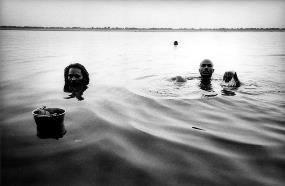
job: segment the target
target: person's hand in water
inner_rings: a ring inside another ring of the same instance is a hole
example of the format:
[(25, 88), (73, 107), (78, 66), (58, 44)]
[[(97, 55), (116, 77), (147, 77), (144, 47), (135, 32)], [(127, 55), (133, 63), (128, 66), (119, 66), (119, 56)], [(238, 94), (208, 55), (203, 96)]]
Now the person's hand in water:
[(80, 101), (84, 100), (84, 98), (82, 96), (83, 92), (79, 91), (81, 92), (75, 92), (75, 96), (79, 102)]
[(71, 94), (67, 97), (63, 97), (66, 99), (70, 99), (75, 97), (75, 95), (73, 94)]
[(235, 87), (239, 87), (240, 86), (240, 82), (237, 76), (237, 73), (234, 71), (228, 71), (226, 72), (225, 72), (223, 77), (223, 81), (222, 85), (225, 86)]
[(82, 92), (74, 92), (67, 97), (64, 98), (67, 99), (75, 98), (75, 97), (80, 101), (84, 100), (84, 98), (82, 96)]
[(77, 101), (81, 101), (85, 99), (81, 96), (80, 96), (76, 98), (79, 100)]

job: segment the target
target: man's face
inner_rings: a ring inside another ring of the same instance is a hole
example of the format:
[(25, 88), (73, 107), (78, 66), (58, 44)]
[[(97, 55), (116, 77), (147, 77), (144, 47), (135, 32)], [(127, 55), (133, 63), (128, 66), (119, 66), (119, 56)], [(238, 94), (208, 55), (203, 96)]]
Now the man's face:
[(205, 60), (201, 62), (199, 70), (200, 74), (202, 78), (211, 78), (212, 74), (214, 71), (213, 67), (213, 63), (212, 62), (208, 60)]
[(81, 70), (82, 69), (74, 68), (70, 68), (68, 72), (68, 79), (71, 85), (77, 85), (81, 84), (82, 80), (83, 80), (83, 76)]

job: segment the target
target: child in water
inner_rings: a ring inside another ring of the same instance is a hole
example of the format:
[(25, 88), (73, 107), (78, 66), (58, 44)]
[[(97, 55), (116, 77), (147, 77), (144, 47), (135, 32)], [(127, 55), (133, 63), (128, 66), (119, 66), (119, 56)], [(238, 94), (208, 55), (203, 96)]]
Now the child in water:
[(234, 71), (229, 71), (225, 72), (225, 73), (223, 77), (223, 83), (222, 81), (221, 86), (232, 87), (239, 87), (241, 83), (240, 82), (237, 76), (237, 73)]

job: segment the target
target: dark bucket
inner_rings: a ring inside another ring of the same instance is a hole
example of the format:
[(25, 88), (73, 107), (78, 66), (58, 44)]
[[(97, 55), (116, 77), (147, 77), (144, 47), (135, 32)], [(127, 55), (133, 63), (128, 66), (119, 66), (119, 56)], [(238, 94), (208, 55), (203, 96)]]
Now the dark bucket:
[(54, 138), (56, 139), (61, 138), (65, 135), (66, 131), (64, 125), (64, 121), (65, 111), (64, 109), (56, 108), (45, 108), (44, 110), (49, 112), (50, 115), (43, 115), (41, 112), (41, 110), (43, 109), (39, 108), (37, 109), (36, 109), (32, 112), (37, 126), (37, 136), (44, 139), (47, 138)]

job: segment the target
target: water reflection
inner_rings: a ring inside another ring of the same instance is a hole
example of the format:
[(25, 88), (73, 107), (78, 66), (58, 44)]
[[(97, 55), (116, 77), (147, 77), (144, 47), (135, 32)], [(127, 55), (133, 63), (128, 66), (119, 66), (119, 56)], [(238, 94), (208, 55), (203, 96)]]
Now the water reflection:
[(201, 79), (200, 81), (199, 88), (202, 90), (212, 92), (210, 91), (214, 91), (213, 90), (211, 82), (211, 79)]
[(235, 92), (229, 89), (225, 89), (225, 88), (221, 90), (221, 95), (226, 96), (234, 96), (237, 94)]

